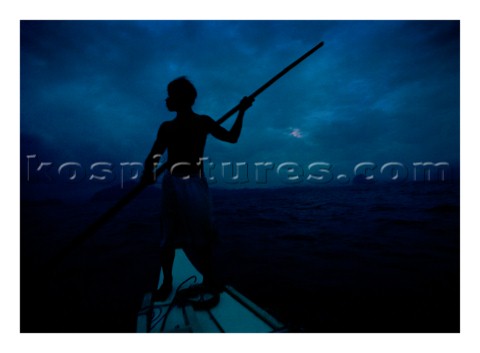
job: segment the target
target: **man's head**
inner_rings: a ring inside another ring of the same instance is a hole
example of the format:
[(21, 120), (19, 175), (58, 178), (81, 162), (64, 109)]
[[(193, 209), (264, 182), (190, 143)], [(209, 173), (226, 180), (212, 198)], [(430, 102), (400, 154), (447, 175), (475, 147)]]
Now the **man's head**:
[(187, 109), (192, 107), (194, 103), (197, 96), (197, 91), (193, 85), (186, 77), (182, 76), (170, 82), (167, 87), (168, 97), (166, 100), (167, 108), (171, 111), (177, 111)]

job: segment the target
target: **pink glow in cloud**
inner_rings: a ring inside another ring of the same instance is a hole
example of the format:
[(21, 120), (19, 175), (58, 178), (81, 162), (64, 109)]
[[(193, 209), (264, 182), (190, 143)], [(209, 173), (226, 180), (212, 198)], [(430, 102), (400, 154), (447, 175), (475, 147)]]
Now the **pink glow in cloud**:
[(299, 128), (295, 128), (288, 134), (296, 138), (303, 138), (303, 135)]

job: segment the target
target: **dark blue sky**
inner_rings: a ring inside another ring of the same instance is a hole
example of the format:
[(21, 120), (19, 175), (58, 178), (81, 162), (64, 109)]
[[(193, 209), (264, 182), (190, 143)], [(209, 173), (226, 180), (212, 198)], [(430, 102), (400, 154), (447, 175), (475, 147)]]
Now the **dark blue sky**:
[[(73, 160), (88, 169), (92, 162), (107, 161), (117, 166), (121, 162), (143, 162), (154, 140), (159, 124), (175, 117), (165, 109), (166, 84), (184, 74), (196, 85), (199, 95), (193, 110), (217, 119), (237, 103), (242, 96), (248, 95), (288, 64), (320, 41), (325, 41), (325, 46), (260, 96), (247, 114), (242, 135), (238, 144), (230, 145), (209, 139), (206, 155), (218, 164), (225, 161), (248, 161), (250, 173), (254, 162), (270, 161), (277, 165), (290, 160), (304, 166), (317, 161), (330, 163), (336, 172), (350, 174), (357, 163), (368, 161), (380, 166), (387, 162), (401, 162), (407, 165), (420, 161), (459, 163), (460, 136), (460, 23), (455, 21), (95, 21), (21, 21), (21, 146), (22, 184), (24, 184), (27, 154), (37, 154), (30, 167), (35, 169), (41, 161), (52, 162), (54, 167)], [(59, 180), (53, 180), (48, 187), (52, 190)]]

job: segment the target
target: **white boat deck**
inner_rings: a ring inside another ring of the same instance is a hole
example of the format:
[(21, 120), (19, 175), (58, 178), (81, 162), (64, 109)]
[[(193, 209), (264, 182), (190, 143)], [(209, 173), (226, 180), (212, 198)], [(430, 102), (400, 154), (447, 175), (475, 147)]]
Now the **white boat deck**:
[[(182, 250), (176, 250), (173, 272), (173, 289), (168, 299), (162, 302), (152, 302), (152, 293), (145, 294), (143, 305), (139, 312), (137, 322), (137, 332), (150, 332), (154, 333), (167, 332), (204, 332), (217, 333), (221, 332), (232, 333), (256, 333), (279, 332), (284, 331), (284, 326), (262, 309), (243, 296), (233, 288), (228, 286), (220, 295), (220, 301), (216, 306), (208, 310), (195, 310), (191, 305), (179, 306), (174, 304), (175, 293), (179, 287), (183, 289), (202, 282), (202, 276), (192, 265)], [(159, 284), (162, 284), (162, 274), (160, 274)]]

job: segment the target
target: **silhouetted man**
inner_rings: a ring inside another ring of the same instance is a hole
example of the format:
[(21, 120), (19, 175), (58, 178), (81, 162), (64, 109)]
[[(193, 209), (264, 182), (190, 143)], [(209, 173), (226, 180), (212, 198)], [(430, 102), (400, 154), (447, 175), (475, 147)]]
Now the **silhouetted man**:
[(172, 270), (176, 248), (184, 248), (187, 254), (192, 253), (196, 255), (198, 269), (204, 277), (204, 284), (208, 286), (213, 284), (212, 247), (217, 235), (212, 220), (210, 201), (207, 182), (204, 176), (202, 160), (207, 137), (210, 134), (220, 140), (232, 143), (236, 143), (240, 135), (245, 111), (252, 105), (253, 100), (245, 96), (240, 103), (240, 109), (235, 122), (230, 130), (226, 130), (208, 116), (197, 114), (191, 110), (198, 93), (192, 83), (183, 76), (169, 83), (166, 103), (168, 110), (178, 113), (174, 119), (161, 124), (156, 140), (146, 160), (142, 182), (151, 183), (155, 182), (154, 159), (168, 151), (167, 169), (162, 180), (163, 193), (162, 200), (161, 248), (160, 261), (164, 276), (162, 285), (154, 294), (155, 300), (163, 300), (167, 299), (172, 289)]

